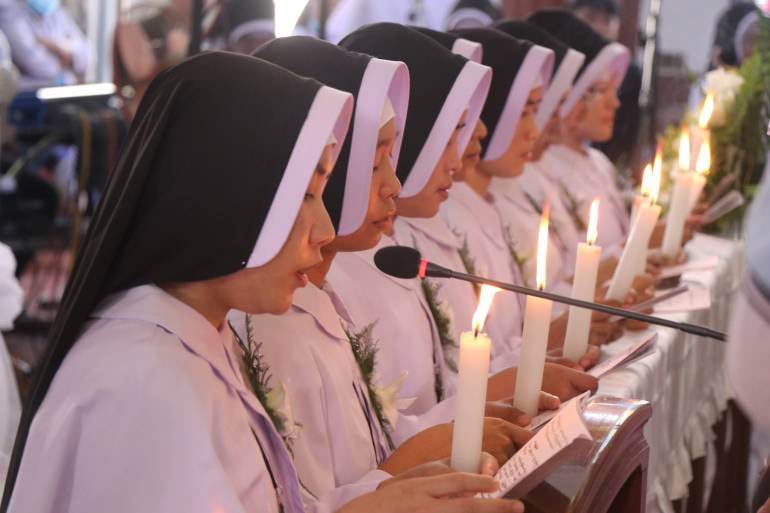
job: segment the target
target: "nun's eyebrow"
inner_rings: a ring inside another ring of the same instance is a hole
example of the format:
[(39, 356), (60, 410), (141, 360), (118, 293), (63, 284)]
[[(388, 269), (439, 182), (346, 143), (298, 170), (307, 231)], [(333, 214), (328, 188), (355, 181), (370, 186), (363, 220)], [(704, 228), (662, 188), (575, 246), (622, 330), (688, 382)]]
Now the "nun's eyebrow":
[(456, 130), (460, 130), (466, 127), (466, 123), (464, 121), (456, 126)]
[(332, 170), (329, 167), (328, 169), (319, 164), (319, 165), (316, 166), (315, 171), (317, 174), (322, 176), (323, 177), (330, 175)]
[(526, 103), (527, 106), (531, 106), (539, 104), (542, 102), (542, 98), (540, 98), (536, 100), (530, 100), (528, 99)]

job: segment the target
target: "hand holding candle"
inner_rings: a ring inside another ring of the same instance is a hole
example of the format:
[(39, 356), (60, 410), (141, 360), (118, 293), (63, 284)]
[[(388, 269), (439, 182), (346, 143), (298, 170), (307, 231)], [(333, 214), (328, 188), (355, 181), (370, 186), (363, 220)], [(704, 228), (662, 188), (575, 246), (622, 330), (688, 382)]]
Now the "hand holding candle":
[(458, 381), (456, 399), (456, 414), (453, 430), (451, 461), (452, 468), (458, 471), (475, 473), (479, 471), (482, 445), (487, 382), (488, 378), (491, 342), (489, 338), (482, 330), (494, 296), (500, 289), (487, 285), (481, 285), (479, 304), (472, 320), (472, 331), (461, 333), (458, 369)]
[[(537, 414), (544, 369), (551, 318), (552, 301), (528, 295), (523, 331), (522, 348), (517, 375), (513, 406), (533, 417)], [(548, 223), (549, 207), (547, 202), (542, 211), (537, 249), (537, 263), (536, 280), (538, 289), (545, 290), (546, 261), (548, 242)]]
[(645, 255), (651, 236), (661, 212), (661, 207), (656, 204), (660, 184), (661, 172), (654, 172), (652, 188), (649, 202), (642, 205), (630, 231), (626, 244), (611, 281), (606, 298), (623, 302), (630, 288), (634, 278), (638, 271), (640, 254), (644, 251)]
[[(578, 245), (572, 293), (573, 298), (588, 301), (593, 301), (595, 293), (599, 262), (601, 257), (601, 247), (595, 245), (598, 234), (598, 222), (599, 200), (595, 198), (591, 205), (589, 223), (585, 242)], [(563, 352), (564, 357), (577, 363), (587, 351), (592, 311), (572, 306), (569, 309), (569, 315)]]

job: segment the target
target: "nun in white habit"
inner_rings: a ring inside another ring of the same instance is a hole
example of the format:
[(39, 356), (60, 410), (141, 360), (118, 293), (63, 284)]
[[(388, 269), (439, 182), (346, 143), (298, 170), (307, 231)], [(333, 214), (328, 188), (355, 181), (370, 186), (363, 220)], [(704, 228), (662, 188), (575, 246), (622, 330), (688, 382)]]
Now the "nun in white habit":
[[(467, 141), (483, 104), (491, 77), (489, 68), (454, 55), (428, 37), (412, 29), (394, 24), (376, 24), (357, 31), (342, 41), (341, 46), (382, 58), (401, 60), (408, 65), (411, 77), (411, 99), (404, 132), (404, 141), (397, 167), (397, 174), (403, 185), (399, 198), (400, 203), (423, 194), (427, 196), (425, 204), (437, 206), (451, 185), (450, 171), (456, 164), (457, 146)], [(328, 275), (328, 281), (347, 306), (352, 319), (359, 330), (375, 321), (379, 348), (377, 369), (383, 383), (390, 383), (407, 373), (402, 388), (402, 397), (416, 398), (406, 412), (413, 414), (425, 414), (443, 398), (451, 395), (456, 375), (444, 353), (439, 332), (418, 280), (403, 280), (384, 275), (374, 265), (373, 256), (379, 248), (397, 243), (389, 237), (383, 237), (375, 248), (357, 253), (339, 253)], [(467, 124), (459, 126), (464, 112)]]
[[(315, 497), (323, 497), (341, 486), (361, 481), (376, 483), (392, 476), (378, 469), (390, 454), (394, 433), (386, 431), (379, 417), (386, 411), (393, 416), (391, 429), (398, 425), (394, 401), (384, 405), (370, 397), (370, 384), (362, 372), (348, 336), (356, 332), (345, 307), (325, 280), (324, 275), (334, 256), (324, 249), (322, 253), (326, 261), (308, 272), (310, 284), (296, 291), (290, 311), (282, 315), (250, 315), (233, 311), (228, 318), (243, 341), (258, 332), (264, 363), (275, 381), (284, 386), (286, 410), (294, 417), (286, 420), (296, 425), (290, 445), (301, 482)], [(409, 74), (405, 64), (354, 53), (314, 38), (299, 36), (279, 39), (262, 46), (254, 55), (304, 76), (309, 76), (356, 95), (351, 137), (344, 141), (342, 153), (324, 192), (324, 200), (339, 236), (352, 235), (367, 221), (369, 237), (378, 236), (382, 229), (368, 215), (370, 188), (374, 187), (384, 195), (383, 202), (391, 204), (400, 187), (392, 169), (400, 149), (409, 95)], [(389, 222), (393, 206), (374, 216)], [(292, 340), (291, 350), (287, 350), (286, 340)]]
[[(494, 29), (467, 29), (454, 32), (461, 37), (479, 42), (483, 45), (483, 62), (493, 68), (492, 86), (471, 144), (465, 152), (461, 181), (456, 181), (448, 199), (441, 207), (441, 216), (453, 232), (468, 246), (467, 266), (479, 274), (505, 282), (523, 284), (523, 278), (514, 254), (517, 236), (503, 220), (497, 208), (498, 200), (488, 189), (492, 174), (478, 169), (487, 161), (496, 163), (495, 169), (510, 173), (521, 167), (536, 132), (533, 119), (537, 104), (530, 100), (530, 95), (550, 78), (553, 61), (553, 51), (525, 41), (518, 40)], [(523, 298), (516, 294), (497, 294), (485, 327), (493, 341), (493, 372), (517, 364), (523, 317)], [(522, 113), (530, 120), (524, 134), (517, 133)]]
[[(300, 513), (306, 510), (331, 509), (302, 493), (291, 458), (270, 415), (270, 405), (262, 404), (235, 356), (233, 337), (224, 317), (232, 306), (256, 313), (286, 311), (294, 290), (307, 280), (302, 270), (318, 261), (319, 247), (334, 235), (320, 196), (338, 150), (328, 141), (344, 139), (352, 107), (351, 95), (299, 77), (256, 58), (216, 52), (196, 56), (158, 75), (143, 98), (118, 165), (112, 176), (74, 267), (28, 407), (24, 411), (0, 510), (15, 513), (177, 511), (209, 513), (250, 511)], [(274, 130), (269, 121), (281, 117), (283, 130)], [(215, 130), (199, 131), (203, 123)]]
[(564, 201), (585, 226), (588, 221), (590, 203), (598, 196), (600, 200), (599, 223), (597, 244), (609, 251), (617, 250), (625, 240), (629, 225), (628, 213), (617, 183), (617, 172), (613, 164), (599, 151), (590, 147), (590, 143), (609, 139), (612, 134), (615, 111), (619, 105), (616, 92), (624, 77), (630, 61), (629, 50), (622, 45), (607, 41), (569, 11), (561, 9), (536, 11), (528, 20), (558, 38), (567, 45), (583, 53), (586, 59), (570, 92), (560, 108), (562, 119), (561, 141), (547, 148), (540, 165), (551, 180), (558, 185)]
[[(259, 333), (264, 364), (273, 378), (284, 385), (287, 408), (298, 428), (290, 445), (302, 484), (317, 497), (324, 497), (347, 484), (364, 481), (374, 483), (409, 470), (418, 465), (444, 458), (450, 453), (451, 424), (422, 431), (401, 445), (423, 419), (398, 415), (398, 384), (379, 384), (372, 367), (377, 358), (377, 326), (356, 329), (341, 299), (325, 281), (325, 275), (337, 254), (373, 247), (392, 220), (395, 205), (393, 199), (401, 189), (394, 171), (407, 111), (408, 73), (405, 64), (360, 55), (312, 38), (287, 38), (263, 47), (255, 54), (358, 95), (351, 140), (356, 149), (346, 142), (323, 198), (340, 235), (322, 249), (323, 263), (307, 271), (311, 284), (296, 292), (290, 312), (280, 316), (235, 314), (230, 317), (241, 338), (248, 338), (250, 333)], [(497, 427), (488, 421), (486, 448), (505, 462), (516, 439), (511, 437), (508, 450), (490, 441), (498, 435), (527, 437), (527, 432), (509, 425)], [(288, 336), (293, 340), (292, 350), (287, 352), (284, 342)]]
[(511, 232), (515, 234), (516, 249), (525, 283), (529, 286), (535, 286), (536, 266), (536, 255), (538, 229), (543, 207), (547, 201), (550, 208), (549, 222), (548, 259), (546, 282), (547, 290), (570, 294), (569, 284), (574, 268), (574, 257), (578, 241), (578, 231), (569, 216), (558, 192), (552, 190), (550, 184), (534, 159), (542, 155), (542, 148), (538, 146), (549, 137), (549, 124), (558, 126), (558, 106), (568, 92), (584, 58), (582, 54), (568, 47), (535, 25), (520, 20), (505, 20), (494, 26), (510, 35), (550, 49), (555, 53), (554, 73), (545, 87), (542, 99), (535, 120), (540, 134), (533, 150), (533, 160), (525, 163), (521, 175), (515, 178), (493, 178), (490, 188), (500, 201), (496, 204), (503, 219), (509, 224)]

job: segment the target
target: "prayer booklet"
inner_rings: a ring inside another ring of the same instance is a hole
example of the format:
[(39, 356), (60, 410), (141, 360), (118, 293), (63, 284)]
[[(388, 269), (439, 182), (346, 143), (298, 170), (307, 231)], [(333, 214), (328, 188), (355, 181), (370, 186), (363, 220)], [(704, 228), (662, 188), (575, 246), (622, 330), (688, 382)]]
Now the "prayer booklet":
[(645, 336), (638, 342), (632, 345), (627, 349), (615, 355), (591, 368), (587, 372), (596, 378), (600, 378), (616, 368), (627, 365), (649, 352), (654, 346), (657, 340), (658, 334), (655, 332)]
[[(557, 490), (568, 503), (567, 508), (541, 508), (542, 511), (607, 511), (613, 500), (628, 481), (635, 480), (632, 489), (642, 490), (649, 451), (644, 435), (643, 429), (651, 415), (652, 409), (646, 401), (623, 399), (602, 395), (591, 397), (586, 393), (571, 400), (507, 462), (500, 469), (496, 476), (501, 485), (497, 492), (479, 495), (488, 498), (521, 498), (526, 495), (530, 502), (543, 499), (543, 492), (552, 499)], [(638, 497), (640, 504), (645, 500), (641, 491)], [(566, 475), (571, 476), (565, 481), (560, 478)]]
[(583, 405), (588, 396), (588, 392), (565, 403), (555, 416), (501, 467), (495, 477), (500, 483), (500, 491), (479, 495), (483, 498), (498, 498), (502, 497), (515, 498), (521, 497), (540, 483), (557, 468), (570, 461), (584, 459), (595, 444), (582, 416)]

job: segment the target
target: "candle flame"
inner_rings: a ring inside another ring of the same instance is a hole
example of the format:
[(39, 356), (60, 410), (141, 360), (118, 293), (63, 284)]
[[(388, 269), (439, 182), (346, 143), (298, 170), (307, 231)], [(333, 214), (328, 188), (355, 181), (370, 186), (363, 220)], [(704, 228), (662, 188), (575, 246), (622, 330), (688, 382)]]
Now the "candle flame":
[(650, 204), (653, 205), (657, 203), (661, 183), (662, 175), (662, 166), (657, 164), (657, 157), (656, 160), (656, 164), (653, 168), (652, 178), (651, 181), (649, 199), (650, 197)]
[(714, 94), (711, 92), (709, 92), (704, 102), (700, 113), (698, 122), (699, 126), (703, 129), (707, 128), (710, 120), (713, 113), (714, 107)]
[(652, 168), (652, 164), (648, 163), (644, 169), (640, 190), (641, 196), (649, 197), (651, 187), (653, 171)]
[(710, 143), (708, 139), (706, 139), (701, 146), (697, 159), (696, 164), (696, 172), (699, 174), (704, 175), (708, 173), (710, 168), (711, 162), (711, 158)]
[(592, 202), (590, 206), (589, 225), (588, 223), (587, 235), (586, 239), (588, 244), (591, 245), (595, 244), (596, 240), (598, 236), (598, 224), (599, 202), (599, 198), (595, 198)]
[(546, 201), (543, 207), (542, 212), (539, 230), (537, 248), (537, 257), (536, 280), (537, 287), (541, 290), (544, 290), (546, 285), (546, 265), (548, 241), (548, 231), (550, 204)]
[(680, 139), (679, 152), (679, 166), (680, 170), (684, 171), (688, 171), (690, 168), (690, 154), (689, 131), (685, 126), (682, 131)]
[[(656, 175), (659, 183), (660, 177), (662, 174), (662, 145), (659, 143), (657, 147), (653, 164), (653, 171), (652, 176), (654, 180)], [(651, 187), (652, 190), (652, 184)]]
[(482, 331), (484, 325), (495, 295), (500, 289), (491, 285), (483, 284), (481, 287), (478, 307), (475, 312), (472, 319), (472, 327), (475, 334), (477, 334)]

